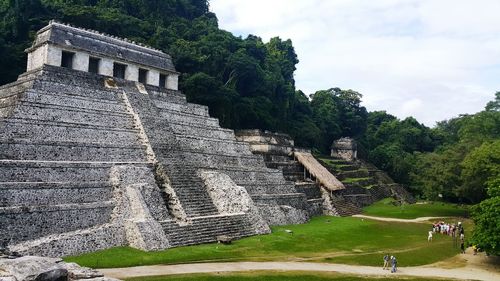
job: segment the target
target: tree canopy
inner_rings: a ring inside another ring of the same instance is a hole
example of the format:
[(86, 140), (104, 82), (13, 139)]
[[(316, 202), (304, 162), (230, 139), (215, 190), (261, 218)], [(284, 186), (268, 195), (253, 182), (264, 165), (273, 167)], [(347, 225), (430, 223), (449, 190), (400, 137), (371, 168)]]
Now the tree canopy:
[(473, 241), (493, 253), (499, 254), (500, 219), (498, 212), (500, 201), (500, 92), (495, 93), (495, 99), (488, 103), (483, 111), (438, 122), (434, 128), (427, 127), (411, 117), (401, 120), (384, 111), (368, 112), (361, 104), (363, 95), (355, 91), (336, 88), (318, 91), (310, 96), (295, 88), (294, 72), (299, 61), (291, 41), (275, 37), (266, 42), (256, 35), (249, 35), (245, 38), (235, 36), (219, 28), (217, 16), (209, 11), (209, 0), (0, 0), (0, 85), (13, 81), (26, 69), (26, 56), (23, 51), (32, 43), (36, 31), (53, 19), (127, 38), (150, 45), (172, 55), (177, 70), (181, 72), (180, 87), (190, 102), (208, 105), (211, 116), (219, 118), (222, 127), (237, 129), (262, 129), (289, 133), (295, 140), (296, 145), (315, 148), (326, 153), (333, 140), (346, 136), (355, 137), (359, 143), (359, 154), (390, 174), (395, 180), (406, 185), (417, 195), (427, 199), (471, 203), (479, 203), (473, 213), (477, 226)]
[(358, 139), (360, 154), (390, 174), (395, 180), (411, 188), (417, 195), (431, 199), (441, 199), (458, 202), (476, 203), (488, 198), (486, 187), (497, 174), (491, 167), (497, 165), (498, 158), (490, 157), (500, 136), (500, 92), (495, 93), (495, 99), (488, 103), (483, 111), (472, 115), (464, 115), (440, 122), (433, 128), (427, 127), (411, 117), (401, 120), (384, 111), (369, 112), (362, 105), (362, 94), (353, 90), (336, 88), (317, 91), (309, 97), (295, 87), (294, 72), (299, 61), (291, 40), (275, 37), (266, 42), (256, 35), (249, 35), (243, 39), (219, 28), (216, 15), (210, 12), (207, 0), (35, 0), (0, 0), (0, 84), (14, 81), (26, 66), (26, 57), (22, 50), (30, 46), (36, 31), (53, 19), (127, 38), (150, 45), (172, 55), (177, 70), (181, 72), (180, 89), (186, 94), (188, 101), (208, 105), (212, 116), (218, 118), (223, 127), (235, 129), (261, 129), (288, 133), (294, 138), (297, 145), (314, 148), (326, 154), (333, 140), (347, 136)]

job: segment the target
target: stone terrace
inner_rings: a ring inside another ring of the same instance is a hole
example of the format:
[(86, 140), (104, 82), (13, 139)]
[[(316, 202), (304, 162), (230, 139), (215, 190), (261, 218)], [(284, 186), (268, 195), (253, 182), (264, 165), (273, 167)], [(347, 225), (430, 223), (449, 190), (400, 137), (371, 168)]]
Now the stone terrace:
[[(123, 245), (149, 250), (216, 241), (216, 236), (225, 235), (235, 238), (270, 232), (269, 225), (279, 224), (302, 223), (308, 220), (306, 197), (303, 193), (297, 192), (292, 184), (284, 179), (280, 170), (267, 168), (262, 157), (251, 153), (248, 144), (236, 140), (233, 131), (221, 128), (217, 119), (210, 118), (207, 107), (188, 103), (185, 98), (176, 88), (175, 74), (169, 64), (134, 65), (134, 59), (106, 57), (109, 53), (85, 50), (83, 44), (63, 45), (68, 43), (49, 36), (71, 29), (91, 41), (97, 37), (109, 44), (116, 44), (113, 50), (120, 50), (120, 46), (134, 43), (115, 38), (109, 40), (101, 34), (52, 22), (37, 35), (41, 36), (30, 50), (31, 59), (30, 70), (20, 76), (16, 82), (0, 87), (0, 243), (22, 253), (56, 256), (74, 254)], [(91, 73), (81, 69), (71, 69), (73, 64), (53, 57), (72, 51), (75, 59), (98, 56), (103, 60), (131, 63), (126, 68), (132, 71), (144, 67), (150, 67), (150, 74), (166, 72), (174, 77), (162, 84), (141, 83), (136, 75), (121, 76), (119, 72)], [(41, 64), (37, 65), (34, 60), (35, 51), (43, 47), (44, 51), (39, 53)], [(159, 53), (156, 49), (144, 53)], [(147, 48), (139, 45), (136, 50)]]

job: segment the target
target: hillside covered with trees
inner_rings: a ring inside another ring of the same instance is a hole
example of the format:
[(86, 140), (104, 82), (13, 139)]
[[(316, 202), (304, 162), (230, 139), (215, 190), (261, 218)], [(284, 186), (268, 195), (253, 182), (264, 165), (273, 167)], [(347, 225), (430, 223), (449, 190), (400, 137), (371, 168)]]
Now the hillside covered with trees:
[[(401, 120), (384, 111), (369, 112), (361, 105), (362, 95), (355, 91), (335, 88), (319, 91), (309, 96), (295, 88), (294, 73), (299, 60), (291, 41), (276, 37), (267, 42), (254, 35), (241, 38), (219, 28), (216, 15), (210, 12), (208, 0), (199, 0), (0, 0), (0, 85), (13, 81), (25, 70), (26, 58), (23, 50), (30, 46), (36, 31), (53, 19), (127, 38), (150, 45), (172, 55), (178, 71), (182, 73), (180, 87), (191, 102), (208, 105), (212, 116), (217, 117), (223, 127), (235, 129), (257, 128), (288, 133), (295, 139), (297, 145), (314, 148), (319, 152), (326, 153), (332, 141), (343, 136), (355, 137), (360, 143), (360, 155), (387, 172), (397, 181), (406, 185), (417, 195), (427, 199), (476, 204), (483, 201), (476, 209), (476, 218), (490, 222), (483, 225), (485, 236), (477, 235), (474, 239), (487, 246), (487, 239), (500, 241), (500, 218), (496, 213), (500, 206), (500, 92), (481, 112), (440, 122), (433, 128), (426, 127), (411, 117)], [(482, 214), (489, 213), (497, 223), (491, 223), (491, 218)], [(499, 248), (490, 243), (494, 253)]]

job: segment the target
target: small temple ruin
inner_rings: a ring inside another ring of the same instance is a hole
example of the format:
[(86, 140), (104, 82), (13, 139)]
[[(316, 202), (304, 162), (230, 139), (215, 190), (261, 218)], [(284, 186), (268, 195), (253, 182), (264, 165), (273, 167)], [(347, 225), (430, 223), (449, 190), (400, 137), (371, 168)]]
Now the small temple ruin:
[[(252, 130), (236, 132), (220, 127), (217, 119), (210, 117), (206, 106), (189, 103), (178, 89), (178, 74), (170, 56), (161, 51), (120, 38), (52, 21), (38, 32), (31, 48), (27, 49), (28, 56), (27, 71), (19, 76), (17, 81), (0, 87), (0, 245), (20, 253), (59, 257), (125, 245), (145, 250), (154, 250), (216, 241), (221, 235), (233, 238), (269, 233), (272, 225), (306, 223), (312, 215), (346, 215), (359, 212), (359, 208), (379, 198), (390, 196), (409, 197), (402, 188), (373, 167), (348, 159), (336, 159), (339, 170), (331, 169), (313, 157), (309, 151), (295, 147), (291, 138), (286, 135)], [(354, 175), (365, 181), (342, 181)]]
[(348, 161), (352, 161), (357, 159), (357, 146), (356, 141), (352, 139), (347, 137), (344, 137), (334, 141), (331, 148), (331, 156), (341, 158)]

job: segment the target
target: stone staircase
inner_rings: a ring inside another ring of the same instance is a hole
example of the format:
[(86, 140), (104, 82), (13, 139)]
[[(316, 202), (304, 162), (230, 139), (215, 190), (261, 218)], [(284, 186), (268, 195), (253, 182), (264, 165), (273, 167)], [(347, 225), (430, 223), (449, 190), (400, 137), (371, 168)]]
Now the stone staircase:
[(323, 214), (323, 209), (324, 199), (321, 194), (319, 185), (315, 182), (308, 178), (302, 165), (291, 156), (279, 154), (268, 153), (263, 155), (264, 160), (267, 167), (273, 169), (277, 169), (281, 171), (285, 180), (294, 183), (295, 190), (305, 196), (307, 201), (307, 208), (310, 216), (314, 216)]
[(339, 194), (332, 194), (331, 196), (332, 204), (337, 212), (338, 216), (351, 216), (355, 214), (358, 214), (362, 212), (361, 208), (351, 202), (343, 196)]
[(343, 213), (352, 214), (361, 212), (361, 208), (387, 197), (394, 197), (409, 202), (413, 202), (413, 197), (401, 186), (395, 183), (386, 175), (371, 164), (363, 161), (348, 161), (340, 158), (328, 156), (322, 156), (317, 158), (326, 168), (340, 180), (341, 180), (346, 188), (345, 190), (340, 190), (335, 192), (338, 198), (343, 197), (345, 202), (337, 202), (337, 205), (341, 206), (339, 213)]
[[(243, 186), (263, 218), (270, 224), (289, 224), (306, 222), (309, 218), (305, 194), (296, 191), (293, 184), (285, 179), (279, 170), (267, 168), (262, 157), (252, 154), (247, 143), (236, 140), (234, 131), (219, 127), (218, 120), (209, 116), (207, 107), (188, 103), (180, 92), (149, 86), (141, 89), (136, 83), (119, 79), (105, 83), (106, 77), (59, 67), (45, 66), (40, 69), (22, 74), (18, 81), (0, 88), (0, 245), (17, 245), (27, 253), (37, 251), (50, 254), (58, 251), (70, 254), (128, 244), (141, 248), (156, 249), (164, 244), (150, 245), (143, 238), (165, 235), (169, 246), (188, 245), (215, 241), (217, 235), (226, 235), (237, 238), (269, 231), (266, 227), (257, 230), (255, 213), (222, 212), (215, 204), (200, 173), (212, 171), (228, 176), (236, 185)], [(135, 168), (149, 170), (152, 177), (146, 180), (129, 178), (128, 172)], [(135, 226), (124, 228), (121, 216), (125, 216)], [(115, 171), (122, 168), (124, 181), (117, 179)], [(164, 233), (157, 233), (154, 223), (159, 221)], [(135, 229), (142, 233), (123, 234)], [(128, 203), (135, 206), (130, 210), (125, 209)]]
[(188, 166), (176, 165), (168, 164), (170, 165), (165, 165), (165, 167), (169, 176), (176, 194), (179, 198), (185, 212), (188, 217), (194, 217), (216, 215), (218, 212), (204, 186), (203, 182), (197, 175), (196, 169)]
[[(280, 224), (303, 223), (309, 218), (304, 208), (305, 196), (296, 192), (292, 184), (284, 180), (282, 175), (279, 171), (267, 168), (262, 158), (251, 153), (247, 143), (236, 140), (234, 132), (220, 127), (217, 119), (209, 117), (207, 106), (196, 105), (187, 103), (184, 96), (178, 96), (173, 92), (162, 93), (152, 87), (148, 87), (148, 91), (156, 109), (145, 113), (150, 118), (154, 118), (158, 124), (163, 124), (163, 130), (168, 126), (172, 136), (168, 144), (166, 138), (156, 140), (154, 136), (151, 140), (158, 157), (171, 174), (173, 185), (179, 184), (176, 189), (185, 190), (187, 194), (197, 193), (196, 189), (188, 190), (181, 186), (184, 177), (190, 177), (190, 181), (195, 182), (200, 171), (219, 171), (229, 176), (236, 184), (244, 187), (252, 198), (266, 216), (269, 224)], [(273, 220), (274, 215), (268, 216), (269, 212), (284, 212), (281, 208), (291, 208), (296, 210), (296, 215), (288, 216), (288, 220)], [(199, 198), (193, 201), (194, 206), (197, 200), (210, 197), (201, 192)], [(207, 213), (192, 213), (192, 215), (214, 215), (208, 211)], [(163, 155), (168, 151), (175, 151), (175, 156)], [(146, 131), (155, 129), (150, 126), (146, 123)], [(155, 116), (151, 116), (151, 112), (156, 112)], [(287, 200), (292, 197), (296, 198), (293, 200)], [(162, 145), (169, 149), (162, 149)]]
[(230, 215), (218, 215), (192, 218), (191, 222), (189, 224), (181, 225), (173, 221), (167, 221), (161, 222), (171, 246), (175, 247), (176, 246), (191, 245), (203, 243), (217, 242), (217, 236), (224, 235), (231, 237), (232, 239), (236, 239), (256, 234), (255, 230), (251, 227), (245, 214), (232, 214)]

